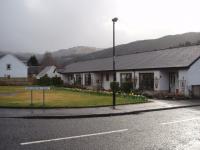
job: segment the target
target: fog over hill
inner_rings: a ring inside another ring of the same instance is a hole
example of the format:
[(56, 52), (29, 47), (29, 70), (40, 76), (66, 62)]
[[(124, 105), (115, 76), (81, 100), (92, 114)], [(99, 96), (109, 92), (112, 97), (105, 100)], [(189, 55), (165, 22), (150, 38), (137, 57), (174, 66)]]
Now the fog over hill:
[(76, 47), (75, 47), (67, 49), (61, 49), (57, 51), (53, 52), (52, 51), (52, 56), (54, 57), (59, 64), (66, 64), (70, 62), (71, 62), (72, 59), (76, 57), (81, 57), (87, 54), (101, 50), (98, 48), (92, 47), (82, 46), (78, 46)]
[[(100, 50), (99, 48), (84, 46), (76, 46), (78, 47), (74, 47), (67, 49), (63, 49), (57, 50), (53, 52), (51, 52), (52, 55), (58, 63), (59, 64), (64, 64), (68, 62), (75, 57), (80, 56), (86, 55), (86, 54), (94, 52)], [(40, 62), (43, 57), (43, 54), (31, 53), (19, 52), (21, 53), (10, 52), (4, 51), (0, 51), (0, 56), (2, 55), (9, 54), (13, 54), (19, 58), (24, 61), (26, 61), (33, 55), (35, 55)]]
[[(174, 35), (170, 35), (166, 36), (156, 39), (145, 40), (137, 41), (126, 44), (124, 44), (116, 46), (116, 55), (124, 55), (141, 52), (148, 51), (163, 49), (181, 46), (182, 44), (182, 46), (187, 42), (192, 43), (190, 44), (196, 43), (200, 43), (200, 33), (198, 32), (191, 32), (187, 33)], [(75, 57), (73, 61), (82, 61), (90, 59), (95, 59), (100, 58), (111, 57), (112, 55), (112, 47), (97, 52), (91, 53), (87, 55), (80, 57)]]
[[(136, 41), (129, 43), (116, 46), (116, 55), (124, 55), (141, 52), (156, 50), (169, 48), (183, 46), (189, 46), (194, 44), (200, 44), (200, 32), (191, 32), (187, 33), (174, 35), (170, 35), (166, 36), (156, 39), (144, 40)], [(112, 56), (112, 47), (104, 49), (101, 50), (101, 49), (93, 47), (81, 46), (71, 48), (67, 49), (62, 49), (52, 52), (52, 56), (56, 59), (57, 63), (62, 65), (63, 66), (67, 64), (79, 61), (83, 61), (93, 59), (103, 58)], [(34, 54), (34, 52), (32, 53), (14, 53), (16, 56), (23, 60), (27, 60), (31, 57), (30, 56)], [(40, 61), (43, 56), (43, 54), (35, 54), (37, 57), (39, 61)], [(0, 51), (0, 55), (6, 54), (9, 52), (6, 52)], [(187, 45), (184, 44), (187, 43)]]

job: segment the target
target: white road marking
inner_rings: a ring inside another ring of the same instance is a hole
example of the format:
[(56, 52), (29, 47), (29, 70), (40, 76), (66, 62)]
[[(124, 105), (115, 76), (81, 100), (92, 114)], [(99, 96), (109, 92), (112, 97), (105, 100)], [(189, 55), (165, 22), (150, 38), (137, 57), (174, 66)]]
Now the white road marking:
[(165, 125), (178, 123), (190, 121), (195, 120), (199, 120), (200, 118), (200, 117), (195, 117), (197, 118), (192, 118), (188, 119), (175, 121), (169, 122), (161, 123), (161, 125)]
[(41, 140), (29, 142), (20, 143), (20, 145), (27, 145), (34, 144), (43, 143), (55, 141), (66, 140), (80, 138), (93, 136), (102, 135), (110, 134), (114, 133), (118, 133), (127, 131), (129, 129), (123, 129), (119, 130), (115, 130), (113, 131), (102, 132), (90, 134), (81, 135), (68, 137), (58, 138), (45, 140)]

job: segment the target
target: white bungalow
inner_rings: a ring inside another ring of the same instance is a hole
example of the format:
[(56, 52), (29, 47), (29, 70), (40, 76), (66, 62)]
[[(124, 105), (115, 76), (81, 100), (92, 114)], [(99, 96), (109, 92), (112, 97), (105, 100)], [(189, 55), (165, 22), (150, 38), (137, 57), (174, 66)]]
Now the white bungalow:
[(16, 57), (12, 55), (8, 54), (9, 55), (2, 56), (0, 59), (0, 77), (1, 79), (6, 78), (25, 79), (27, 79), (28, 73), (28, 67), (20, 60)]
[[(147, 52), (136, 53), (128, 55), (118, 56), (116, 58), (116, 77), (118, 82), (121, 83), (128, 80), (133, 81), (134, 86), (136, 89), (140, 89), (161, 92), (168, 92), (176, 94), (193, 95), (200, 96), (200, 46), (191, 46), (189, 47), (174, 48), (172, 49), (158, 50)], [(66, 77), (65, 83), (70, 84), (78, 83), (89, 88), (96, 88), (100, 86), (102, 89), (109, 90), (110, 88), (110, 82), (113, 81), (112, 66), (112, 58), (104, 58), (102, 59), (91, 60), (80, 62), (74, 63), (66, 66), (63, 72), (67, 78)]]

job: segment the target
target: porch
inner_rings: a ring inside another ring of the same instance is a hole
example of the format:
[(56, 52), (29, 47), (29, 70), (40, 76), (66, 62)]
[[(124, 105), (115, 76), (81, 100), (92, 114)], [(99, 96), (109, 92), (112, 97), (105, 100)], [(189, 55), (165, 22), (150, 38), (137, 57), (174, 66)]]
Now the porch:
[(187, 94), (186, 78), (184, 72), (181, 70), (173, 70), (167, 69), (169, 70), (157, 70), (137, 71), (117, 72), (117, 81), (120, 83), (124, 82), (131, 81), (133, 82), (133, 86), (135, 89), (139, 89), (145, 91), (149, 91), (162, 92), (174, 94)]

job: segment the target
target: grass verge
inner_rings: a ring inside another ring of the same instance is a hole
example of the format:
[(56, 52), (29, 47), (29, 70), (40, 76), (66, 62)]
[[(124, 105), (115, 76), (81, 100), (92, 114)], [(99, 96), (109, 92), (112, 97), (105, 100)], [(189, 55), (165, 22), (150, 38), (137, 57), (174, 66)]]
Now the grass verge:
[[(49, 91), (45, 91), (45, 107), (48, 108), (67, 108), (74, 107), (72, 108), (88, 107), (109, 106), (113, 105), (112, 104), (112, 97), (111, 93), (99, 93), (92, 91), (78, 90), (63, 88), (53, 88)], [(33, 91), (33, 104), (31, 107), (30, 103), (30, 91), (25, 90), (25, 87), (15, 86), (0, 86), (0, 107), (14, 107), (12, 108), (21, 107), (30, 107), (38, 108), (42, 107), (42, 97), (43, 99), (42, 91)], [(116, 102), (117, 105), (131, 104), (135, 104), (148, 102), (148, 101), (145, 97), (135, 96), (125, 96), (117, 95)]]

